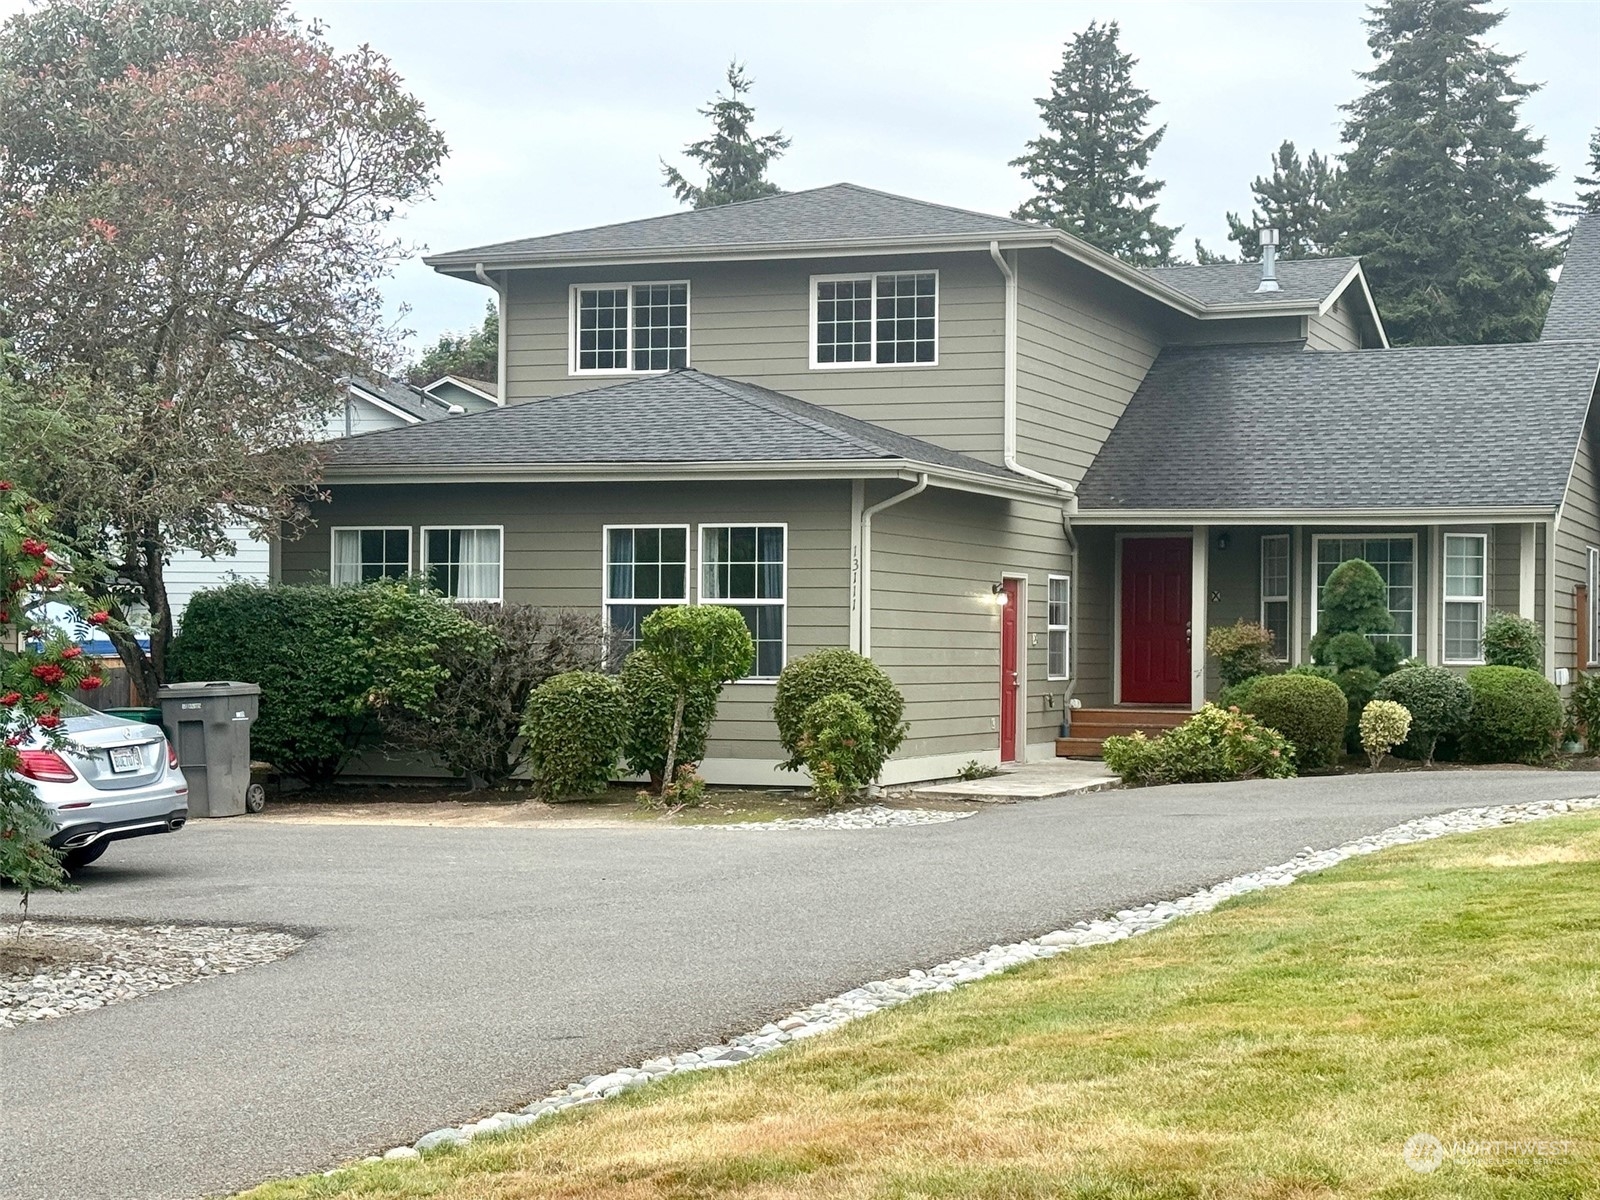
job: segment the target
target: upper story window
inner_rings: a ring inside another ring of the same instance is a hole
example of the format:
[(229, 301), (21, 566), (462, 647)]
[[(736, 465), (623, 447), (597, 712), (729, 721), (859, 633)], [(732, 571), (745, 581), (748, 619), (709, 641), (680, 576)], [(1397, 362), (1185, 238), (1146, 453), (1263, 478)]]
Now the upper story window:
[(812, 277), (812, 366), (822, 368), (937, 364), (938, 272), (922, 272)]
[(688, 282), (659, 282), (609, 285), (593, 287), (574, 286), (572, 290), (572, 344), (569, 362), (571, 374), (615, 374), (660, 372), (688, 366)]

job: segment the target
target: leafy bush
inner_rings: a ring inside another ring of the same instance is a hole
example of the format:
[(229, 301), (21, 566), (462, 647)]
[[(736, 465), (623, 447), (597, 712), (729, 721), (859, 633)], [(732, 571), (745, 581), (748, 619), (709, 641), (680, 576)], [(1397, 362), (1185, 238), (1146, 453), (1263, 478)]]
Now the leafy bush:
[(198, 593), (189, 603), (167, 667), (172, 680), (235, 679), (260, 685), (260, 716), (251, 729), (252, 753), (311, 785), (332, 780), (360, 747), (380, 740), (382, 711), (426, 711), (433, 703), (455, 657), (478, 655), (489, 642), (489, 635), (446, 600), (398, 583), (382, 582), (359, 587), (234, 585)]
[[(648, 650), (639, 649), (627, 656), (620, 675), (626, 707), (628, 724), (622, 753), (632, 773), (650, 777), (652, 787), (659, 789), (664, 781), (667, 744), (670, 738), (678, 693)], [(682, 764), (697, 764), (704, 758), (706, 742), (717, 710), (718, 694), (714, 688), (689, 692), (686, 698), (676, 755)]]
[(575, 671), (556, 675), (532, 691), (522, 731), (526, 742), (529, 771), (537, 792), (548, 801), (602, 792), (612, 778), (625, 732), (626, 718), (621, 686), (615, 678), (597, 672)]
[(1297, 767), (1308, 771), (1330, 767), (1337, 762), (1347, 728), (1347, 703), (1345, 694), (1335, 682), (1307, 674), (1286, 674), (1262, 680), (1251, 692), (1246, 710), (1264, 725), (1282, 734), (1294, 746)]
[(528, 605), (477, 602), (455, 605), (456, 611), (487, 632), (482, 642), (457, 641), (439, 660), (446, 672), (431, 703), (421, 711), (393, 705), (382, 710), (384, 728), (395, 745), (431, 753), (474, 785), (499, 786), (512, 778), (525, 762), (521, 727), (531, 691), (551, 677), (568, 671), (600, 669), (611, 636), (606, 622), (594, 615), (568, 610), (550, 610)]
[(1544, 663), (1544, 642), (1542, 630), (1536, 622), (1507, 612), (1494, 612), (1488, 617), (1483, 634), (1483, 653), (1486, 664), (1517, 667), (1542, 672)]
[(782, 746), (791, 754), (782, 769), (795, 770), (806, 764), (802, 750), (805, 734), (805, 714), (816, 702), (836, 693), (850, 697), (869, 714), (874, 732), (868, 748), (874, 760), (866, 781), (876, 779), (884, 762), (902, 743), (907, 731), (904, 718), (904, 699), (889, 677), (873, 661), (846, 649), (824, 649), (789, 662), (780, 675), (772, 708)]
[(1410, 734), (1398, 752), (1406, 757), (1419, 758), (1427, 765), (1431, 765), (1441, 739), (1454, 738), (1463, 732), (1472, 713), (1473, 691), (1459, 675), (1441, 667), (1418, 665), (1406, 667), (1384, 678), (1373, 692), (1377, 699), (1396, 702), (1405, 707), (1411, 715)]
[(1234, 625), (1215, 628), (1208, 633), (1206, 644), (1208, 653), (1218, 660), (1220, 676), (1225, 687), (1238, 685), (1253, 677), (1268, 673), (1275, 666), (1269, 656), (1273, 641), (1273, 635), (1258, 622), (1239, 620)]
[(685, 715), (692, 698), (711, 694), (714, 703), (724, 684), (748, 673), (755, 659), (755, 644), (740, 612), (721, 605), (679, 606), (664, 607), (648, 615), (641, 626), (640, 647), (647, 650), (673, 693), (673, 716), (663, 754), (662, 779), (674, 780)]
[(1574, 677), (1571, 693), (1567, 705), (1568, 721), (1583, 738), (1590, 753), (1595, 753), (1600, 746), (1600, 674), (1577, 673)]
[(881, 768), (882, 758), (878, 751), (878, 730), (873, 717), (859, 701), (844, 693), (832, 693), (812, 703), (803, 714), (800, 750), (804, 764), (811, 774), (815, 796), (831, 807), (871, 782)]
[(698, 774), (695, 764), (686, 762), (678, 765), (673, 782), (662, 784), (661, 795), (664, 803), (689, 807), (697, 807), (704, 800), (707, 789), (706, 781)]
[(1106, 739), (1103, 746), (1104, 763), (1132, 787), (1173, 783), (1228, 781), (1254, 777), (1283, 778), (1295, 775), (1294, 749), (1281, 734), (1256, 722), (1251, 716), (1207, 704), (1186, 723), (1152, 740), (1140, 732)]
[(1463, 739), (1468, 753), (1479, 761), (1537, 764), (1547, 758), (1554, 749), (1562, 720), (1560, 697), (1555, 687), (1538, 672), (1510, 666), (1480, 666), (1468, 671), (1467, 681), (1473, 695), (1472, 714)]
[(1221, 689), (1217, 701), (1218, 706), (1225, 709), (1234, 708), (1247, 709), (1249, 699), (1257, 685), (1264, 680), (1273, 676), (1256, 675)]
[(1408, 737), (1411, 723), (1411, 714), (1403, 705), (1387, 700), (1373, 700), (1366, 705), (1360, 718), (1359, 729), (1363, 748), (1367, 751), (1372, 769), (1376, 770), (1390, 751)]

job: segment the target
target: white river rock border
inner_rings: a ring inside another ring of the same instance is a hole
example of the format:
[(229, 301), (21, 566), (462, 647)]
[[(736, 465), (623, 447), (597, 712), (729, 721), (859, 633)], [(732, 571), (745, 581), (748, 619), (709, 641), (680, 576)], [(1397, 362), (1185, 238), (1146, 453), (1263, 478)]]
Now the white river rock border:
[(802, 818), (789, 818), (770, 821), (697, 825), (688, 828), (749, 831), (755, 832), (808, 829), (859, 829), (900, 827), (946, 823), (973, 816), (977, 810), (900, 809), (874, 804), (849, 810)]
[(559, 1112), (596, 1103), (653, 1080), (685, 1072), (726, 1068), (770, 1052), (789, 1042), (828, 1032), (850, 1021), (923, 995), (943, 992), (1026, 963), (1050, 958), (1078, 947), (1111, 943), (1157, 929), (1179, 918), (1210, 911), (1229, 898), (1287, 884), (1345, 860), (1395, 846), (1456, 834), (1523, 823), (1600, 807), (1599, 797), (1469, 808), (1409, 821), (1321, 852), (1306, 848), (1288, 862), (1241, 875), (1181, 897), (1150, 903), (1025, 941), (1002, 945), (889, 980), (872, 982), (799, 1010), (777, 1022), (719, 1044), (588, 1077), (557, 1090), (515, 1112), (499, 1112), (476, 1122), (433, 1130), (409, 1145), (398, 1146), (363, 1161), (414, 1158), (432, 1149), (463, 1144), (478, 1136), (520, 1128)]

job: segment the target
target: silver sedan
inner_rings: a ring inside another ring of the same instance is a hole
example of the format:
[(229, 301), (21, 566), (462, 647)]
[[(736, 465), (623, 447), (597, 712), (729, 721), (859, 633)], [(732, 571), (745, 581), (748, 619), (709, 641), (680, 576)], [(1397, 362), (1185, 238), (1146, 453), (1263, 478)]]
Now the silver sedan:
[(181, 830), (188, 818), (188, 783), (179, 767), (175, 750), (160, 727), (122, 719), (74, 703), (64, 714), (65, 744), (58, 749), (49, 747), (37, 734), (21, 747), (20, 775), (32, 785), (57, 827), (48, 841), (62, 853), (64, 865), (72, 871), (96, 861), (115, 840)]

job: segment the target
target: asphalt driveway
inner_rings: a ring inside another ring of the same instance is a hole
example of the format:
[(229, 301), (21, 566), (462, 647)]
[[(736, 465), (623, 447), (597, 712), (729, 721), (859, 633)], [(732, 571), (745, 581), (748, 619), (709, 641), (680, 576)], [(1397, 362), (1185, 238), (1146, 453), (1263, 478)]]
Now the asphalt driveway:
[(1465, 806), (1595, 795), (1600, 778), (1519, 770), (1317, 779), (1115, 792), (996, 808), (951, 824), (856, 831), (743, 832), (700, 829), (455, 829), (200, 822), (180, 834), (114, 848), (76, 894), (39, 900), (39, 915), (286, 925), (315, 935), (290, 959), (69, 1018), (0, 1031), (0, 1195), (10, 1200), (188, 1200), (347, 1160), (539, 1096), (553, 1085), (657, 1054), (709, 1044), (851, 986), (1208, 883), (1421, 815)]

